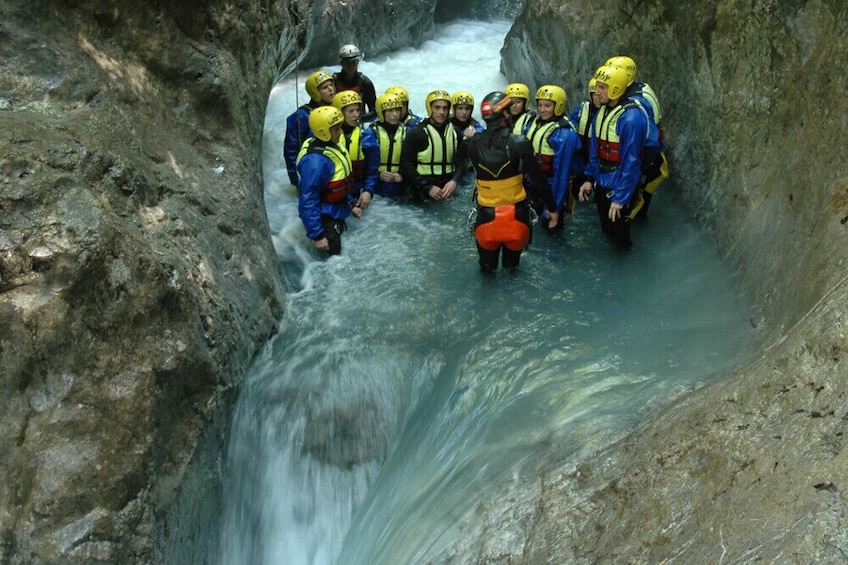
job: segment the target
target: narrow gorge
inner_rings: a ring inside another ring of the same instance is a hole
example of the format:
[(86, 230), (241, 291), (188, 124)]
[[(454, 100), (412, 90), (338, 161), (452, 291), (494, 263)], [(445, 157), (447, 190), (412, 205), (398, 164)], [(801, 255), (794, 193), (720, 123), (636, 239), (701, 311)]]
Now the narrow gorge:
[[(373, 55), (422, 42), (434, 32), (436, 19), (512, 13), (520, 3), (479, 0), (459, 6), (433, 0), (412, 3), (312, 0), (156, 3), (10, 0), (0, 6), (0, 477), (0, 563), (125, 563), (206, 562), (215, 555), (220, 528), (221, 466), (234, 401), (251, 358), (285, 320), (286, 293), (265, 215), (260, 151), (265, 104), (273, 82), (296, 67), (330, 63), (340, 40), (355, 41)], [(627, 437), (578, 464), (549, 469), (538, 481), (506, 494), (512, 509), (482, 508), (443, 561), (485, 563), (718, 561), (835, 562), (848, 552), (846, 509), (846, 305), (848, 301), (848, 168), (840, 152), (846, 125), (846, 76), (840, 59), (847, 46), (848, 7), (833, 0), (754, 1), (720, 0), (688, 7), (672, 0), (526, 1), (499, 55), (509, 79), (562, 84), (576, 101), (590, 72), (610, 53), (628, 53), (639, 63), (639, 76), (661, 94), (673, 176), (669, 190), (678, 190), (757, 302), (758, 355), (738, 371), (675, 402)]]

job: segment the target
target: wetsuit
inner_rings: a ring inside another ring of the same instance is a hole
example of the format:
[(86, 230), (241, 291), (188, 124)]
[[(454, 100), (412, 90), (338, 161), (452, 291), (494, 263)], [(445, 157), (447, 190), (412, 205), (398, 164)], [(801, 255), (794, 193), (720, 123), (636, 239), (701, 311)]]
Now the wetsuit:
[[(502, 267), (513, 269), (518, 266), (521, 253), (529, 241), (531, 233), (530, 206), (528, 199), (528, 189), (533, 200), (543, 203), (545, 210), (556, 211), (556, 204), (547, 180), (534, 156), (533, 149), (528, 140), (512, 133), (508, 126), (494, 126), (464, 141), (458, 152), (460, 159), (468, 159), (476, 173), (477, 220), (474, 227), (481, 271), (491, 272), (497, 269), (499, 256), (502, 252)], [(524, 181), (525, 176), (533, 180), (525, 189)]]
[(345, 76), (343, 72), (335, 72), (333, 75), (333, 80), (335, 87), (337, 93), (346, 90), (352, 90), (360, 93), (364, 104), (367, 108), (367, 112), (361, 118), (362, 123), (366, 122), (373, 121), (376, 116), (376, 95), (375, 88), (372, 81), (368, 77), (362, 73), (357, 71), (352, 77)]

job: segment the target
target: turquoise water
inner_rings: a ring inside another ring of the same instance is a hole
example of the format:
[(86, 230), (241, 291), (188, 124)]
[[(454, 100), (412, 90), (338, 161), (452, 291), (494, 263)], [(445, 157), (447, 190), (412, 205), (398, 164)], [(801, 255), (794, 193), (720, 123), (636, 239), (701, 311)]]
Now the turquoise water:
[[(619, 253), (600, 234), (594, 207), (581, 205), (559, 238), (537, 230), (518, 273), (485, 278), (478, 273), (475, 245), (465, 221), (473, 205), (467, 183), (457, 198), (441, 204), (412, 206), (377, 198), (362, 220), (350, 220), (342, 255), (323, 260), (305, 237), (280, 156), (285, 117), (302, 101), (292, 77), (276, 87), (269, 99), (265, 144), (266, 207), (290, 294), (280, 332), (255, 361), (237, 404), (227, 461), (222, 564), (427, 563), (459, 535), (455, 527), (477, 503), (496, 504), (505, 484), (533, 479), (539, 469), (577, 458), (609, 444), (676, 397), (728, 372), (744, 359), (753, 336), (749, 307), (735, 280), (668, 183), (655, 197), (649, 220), (633, 227), (634, 251)], [(440, 41), (360, 64), (380, 90), (399, 83), (411, 90), (413, 110), (420, 112), (427, 91), (437, 88), (471, 90), (478, 99), (509, 81), (499, 74), (497, 56), (509, 22), (456, 22), (440, 29)]]

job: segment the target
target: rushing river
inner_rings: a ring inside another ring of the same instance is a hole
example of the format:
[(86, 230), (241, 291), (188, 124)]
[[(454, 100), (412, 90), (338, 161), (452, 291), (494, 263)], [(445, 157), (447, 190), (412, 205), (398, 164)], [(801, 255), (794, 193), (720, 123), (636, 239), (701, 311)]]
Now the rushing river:
[[(650, 219), (633, 227), (634, 250), (618, 253), (600, 233), (594, 207), (581, 205), (559, 238), (537, 230), (518, 272), (484, 279), (478, 271), (475, 244), (465, 222), (472, 205), (469, 185), (452, 201), (434, 205), (406, 205), (377, 198), (362, 220), (350, 220), (342, 254), (326, 261), (311, 248), (297, 215), (296, 197), (280, 159), (286, 116), (305, 101), (304, 71), (278, 84), (269, 97), (264, 152), (267, 212), (290, 293), (280, 332), (255, 360), (237, 404), (226, 467), (226, 509), (221, 552), (223, 564), (385, 564), (426, 563), (457, 536), (455, 525), (479, 502), (497, 500), (499, 490), (512, 481), (532, 480), (536, 470), (557, 461), (572, 460), (611, 443), (675, 397), (733, 369), (747, 354), (752, 334), (749, 310), (732, 273), (720, 260), (711, 242), (692, 220), (670, 182), (661, 187), (652, 205)], [(423, 99), (430, 89), (470, 90), (478, 100), (509, 81), (499, 73), (499, 51), (510, 23), (458, 21), (441, 27), (436, 42), (362, 62), (359, 68), (373, 80), (379, 92), (396, 83), (408, 87), (415, 113), (423, 113)], [(583, 94), (569, 93), (569, 109)], [(598, 53), (600, 62), (612, 53)]]

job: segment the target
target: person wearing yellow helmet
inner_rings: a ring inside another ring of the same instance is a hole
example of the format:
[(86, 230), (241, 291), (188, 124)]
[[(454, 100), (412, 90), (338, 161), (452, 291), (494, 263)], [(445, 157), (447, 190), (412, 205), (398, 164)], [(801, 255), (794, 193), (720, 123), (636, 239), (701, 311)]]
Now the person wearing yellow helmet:
[[(498, 269), (499, 255), (504, 269), (514, 269), (518, 267), (522, 251), (530, 241), (532, 226), (528, 192), (533, 200), (540, 202), (549, 213), (548, 223), (552, 227), (558, 223), (558, 214), (550, 187), (533, 155), (533, 148), (525, 137), (512, 133), (510, 108), (512, 101), (504, 92), (496, 91), (485, 96), (479, 108), (487, 126), (484, 131), (464, 140), (459, 147), (459, 159), (469, 161), (475, 172), (477, 211), (474, 230), (481, 272), (492, 273)], [(533, 179), (530, 184), (524, 179)]]
[(296, 170), (296, 160), (301, 146), (311, 135), (308, 120), (310, 114), (313, 109), (330, 104), (335, 93), (335, 89), (331, 74), (323, 70), (319, 70), (310, 74), (304, 85), (311, 101), (302, 105), (286, 118), (286, 130), (284, 138), (283, 155), (291, 184), (297, 187), (299, 182)]
[[(558, 232), (562, 230), (564, 220), (571, 215), (575, 202), (570, 189), (572, 176), (582, 174), (583, 168), (579, 158), (580, 140), (572, 123), (565, 115), (567, 97), (563, 87), (546, 83), (538, 89), (535, 96), (536, 106), (536, 116), (529, 124), (524, 134), (530, 142), (537, 160), (552, 189), (559, 216), (559, 221), (550, 232)], [(539, 202), (534, 202), (534, 208), (542, 217), (546, 217), (546, 213)]]
[(638, 189), (642, 174), (642, 161), (649, 134), (649, 116), (642, 105), (626, 97), (628, 82), (628, 73), (623, 67), (603, 66), (595, 72), (596, 86), (595, 94), (602, 105), (597, 114), (591, 130), (589, 160), (586, 170), (586, 178), (579, 190), (579, 201), (587, 201), (593, 192), (602, 230), (612, 241), (615, 246), (621, 249), (631, 249), (633, 245), (630, 235), (631, 221), (643, 203)]
[(394, 94), (401, 100), (403, 105), (400, 119), (400, 123), (408, 129), (412, 128), (422, 121), (422, 117), (415, 114), (411, 111), (409, 104), (410, 100), (408, 92), (405, 87), (398, 85), (393, 85), (386, 89), (385, 94)]
[(511, 111), (512, 129), (514, 133), (524, 135), (529, 125), (536, 116), (536, 112), (529, 108), (530, 90), (525, 83), (509, 83), (505, 89), (505, 93), (512, 101)]
[(451, 96), (446, 90), (438, 89), (429, 93), (424, 101), (428, 117), (409, 130), (402, 146), (401, 159), (401, 173), (409, 182), (414, 198), (424, 200), (442, 201), (454, 195), (461, 177), (465, 170), (464, 164), (456, 161), (456, 151), (460, 138), (455, 129), (450, 124), (448, 119), (451, 103)]
[(364, 133), (369, 143), (375, 143), (379, 150), (378, 173), (374, 192), (382, 196), (404, 199), (407, 195), (408, 185), (400, 171), (400, 157), (402, 144), (408, 130), (399, 123), (404, 102), (396, 95), (384, 93), (376, 99), (376, 112), (377, 118)]
[(346, 44), (341, 47), (338, 54), (341, 66), (341, 71), (334, 73), (333, 78), (334, 84), (337, 91), (352, 90), (360, 94), (364, 103), (362, 119), (364, 123), (373, 120), (375, 116), (376, 91), (372, 80), (358, 70), (359, 64), (363, 57), (361, 50), (355, 44)]
[(332, 106), (322, 106), (309, 113), (308, 122), (313, 136), (305, 141), (296, 165), (300, 180), (299, 189), (298, 211), (307, 235), (314, 243), (315, 248), (333, 255), (341, 252), (341, 235), (346, 229), (346, 219), (352, 214), (356, 217), (362, 217), (362, 207), (352, 196), (352, 167), (347, 151), (339, 145), (344, 117), (338, 109)]
[(584, 163), (588, 163), (588, 155), (590, 128), (596, 114), (601, 105), (597, 101), (595, 94), (596, 84), (596, 80), (594, 76), (588, 82), (588, 97), (576, 105), (570, 114), (569, 118), (574, 125), (581, 141), (581, 153)]
[(588, 97), (575, 106), (569, 118), (574, 125), (581, 142), (580, 155), (580, 166), (584, 174), (576, 174), (572, 177), (571, 188), (572, 195), (575, 199), (579, 192), (579, 188), (585, 180), (585, 169), (588, 163), (589, 157), (589, 151), (590, 129), (596, 115), (601, 105), (597, 101), (595, 94), (596, 86), (596, 80), (593, 75), (588, 82)]
[(452, 114), (450, 121), (462, 138), (463, 137), (468, 138), (479, 132), (483, 132), (484, 128), (482, 124), (472, 116), (474, 105), (474, 97), (470, 92), (464, 91), (458, 91), (453, 93), (451, 103)]
[(669, 169), (664, 142), (664, 134), (661, 121), (661, 111), (658, 98), (652, 87), (644, 82), (637, 81), (637, 69), (635, 61), (631, 58), (626, 56), (617, 56), (609, 58), (604, 65), (624, 68), (628, 75), (627, 97), (640, 103), (647, 111), (651, 120), (648, 127), (655, 126), (657, 132), (648, 134), (657, 136), (658, 149), (645, 155), (643, 162), (643, 175), (639, 190), (644, 202), (638, 213), (638, 217), (646, 217), (653, 195), (656, 190), (669, 175)]
[(374, 140), (366, 138), (363, 127), (360, 120), (363, 108), (363, 102), (360, 94), (352, 90), (344, 90), (336, 93), (331, 104), (341, 111), (344, 117), (344, 122), (342, 126), (342, 136), (339, 143), (344, 146), (348, 153), (351, 161), (352, 167), (353, 196), (359, 199), (359, 204), (363, 211), (369, 206), (375, 189), (379, 159), (379, 149)]

